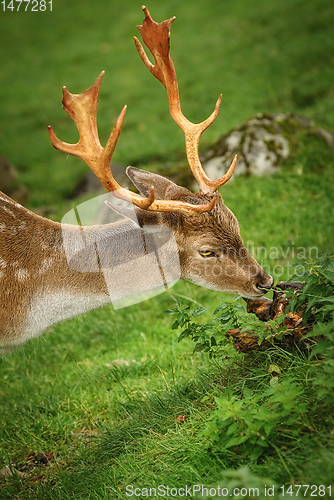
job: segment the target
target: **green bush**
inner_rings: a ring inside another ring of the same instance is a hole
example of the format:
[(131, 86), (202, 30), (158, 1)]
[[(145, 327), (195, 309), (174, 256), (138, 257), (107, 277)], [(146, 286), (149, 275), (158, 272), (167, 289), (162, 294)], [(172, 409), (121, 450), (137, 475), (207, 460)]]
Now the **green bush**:
[[(334, 256), (323, 255), (319, 259), (305, 263), (303, 272), (294, 277), (304, 282), (304, 287), (297, 293), (290, 289), (286, 294), (291, 297), (287, 310), (295, 311), (306, 303), (303, 313), (303, 322), (312, 322), (313, 328), (305, 337), (316, 341), (307, 358), (293, 366), (288, 352), (288, 363), (277, 353), (279, 366), (271, 364), (268, 369), (270, 376), (269, 384), (259, 384), (257, 375), (247, 384), (231, 386), (214, 398), (215, 408), (212, 412), (203, 435), (207, 436), (215, 449), (224, 452), (231, 450), (246, 459), (255, 462), (264, 454), (276, 453), (282, 458), (280, 448), (287, 445), (303, 449), (306, 442), (314, 432), (315, 423), (319, 418), (319, 410), (324, 415), (332, 414), (330, 405), (334, 402)], [(206, 351), (219, 362), (223, 358), (227, 359), (232, 367), (235, 363), (246, 366), (249, 361), (249, 355), (237, 354), (225, 334), (228, 329), (252, 330), (259, 334), (259, 344), (265, 332), (277, 330), (277, 323), (282, 336), (287, 328), (281, 324), (286, 315), (266, 323), (261, 322), (248, 315), (238, 298), (230, 298), (215, 309), (211, 322), (200, 324), (197, 319), (210, 308), (198, 307), (194, 309), (177, 301), (176, 309), (167, 311), (177, 315), (172, 328), (183, 328), (178, 341), (190, 336), (195, 343), (194, 352), (201, 350)]]

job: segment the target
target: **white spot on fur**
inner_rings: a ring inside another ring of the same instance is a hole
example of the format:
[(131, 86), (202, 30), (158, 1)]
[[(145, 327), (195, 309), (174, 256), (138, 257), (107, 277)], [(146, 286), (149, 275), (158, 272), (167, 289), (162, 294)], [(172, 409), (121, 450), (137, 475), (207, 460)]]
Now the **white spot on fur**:
[(7, 265), (7, 262), (3, 259), (0, 257), (0, 268), (5, 269)]
[(17, 234), (17, 228), (14, 226), (12, 226), (10, 230), (11, 234), (13, 235)]
[(15, 268), (18, 267), (19, 267), (19, 262), (15, 261), (11, 263), (11, 266)]
[(4, 223), (0, 223), (0, 232), (4, 231), (6, 229), (6, 225)]
[(2, 209), (14, 217), (16, 217), (14, 213), (7, 207), (6, 206), (2, 206)]
[(5, 198), (1, 196), (0, 195), (0, 200), (4, 201), (9, 204), (13, 205), (18, 208), (25, 208), (22, 205), (15, 201), (10, 198)]
[(8, 203), (15, 203), (10, 199), (5, 198), (1, 196), (0, 196), (0, 200), (4, 201)]
[(30, 275), (29, 271), (24, 269), (20, 269), (14, 274), (16, 274), (16, 278), (20, 281), (23, 281), (27, 279)]
[(44, 259), (37, 273), (37, 275), (40, 275), (46, 273), (47, 271), (51, 266), (53, 262), (53, 259), (51, 258), (47, 258), (45, 259)]

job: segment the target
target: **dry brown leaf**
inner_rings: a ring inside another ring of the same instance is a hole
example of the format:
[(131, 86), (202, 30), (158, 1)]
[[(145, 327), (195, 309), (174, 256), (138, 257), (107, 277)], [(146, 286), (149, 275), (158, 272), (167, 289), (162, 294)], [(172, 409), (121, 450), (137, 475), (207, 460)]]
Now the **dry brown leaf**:
[(178, 415), (180, 416), (176, 417), (176, 421), (180, 423), (182, 423), (189, 417), (186, 415)]
[(18, 477), (29, 478), (30, 476), (30, 475), (19, 471), (17, 470), (13, 467), (6, 466), (0, 470), (0, 475), (4, 477), (11, 477), (15, 475), (20, 476)]

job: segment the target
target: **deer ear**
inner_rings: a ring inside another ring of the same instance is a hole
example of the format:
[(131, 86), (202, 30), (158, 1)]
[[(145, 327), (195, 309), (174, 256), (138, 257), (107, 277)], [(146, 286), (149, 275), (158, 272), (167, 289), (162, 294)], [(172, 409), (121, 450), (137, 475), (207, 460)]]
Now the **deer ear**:
[(134, 167), (129, 167), (125, 170), (127, 175), (135, 186), (138, 189), (142, 196), (148, 197), (152, 186), (154, 187), (155, 198), (161, 200), (168, 199), (167, 194), (167, 190), (170, 194), (176, 190), (179, 191), (184, 189), (188, 194), (190, 192), (184, 188), (182, 188), (173, 182), (162, 176), (161, 175), (138, 169)]

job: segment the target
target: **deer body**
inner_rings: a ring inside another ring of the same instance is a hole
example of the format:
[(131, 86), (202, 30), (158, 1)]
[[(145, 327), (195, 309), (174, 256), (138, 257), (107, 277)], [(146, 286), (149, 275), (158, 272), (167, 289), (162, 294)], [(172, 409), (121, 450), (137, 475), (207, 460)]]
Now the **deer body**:
[[(180, 278), (217, 291), (230, 291), (248, 298), (259, 297), (272, 286), (273, 280), (252, 257), (242, 243), (238, 223), (234, 215), (225, 205), (217, 189), (231, 178), (235, 165), (236, 157), (226, 175), (215, 181), (208, 180), (201, 166), (197, 150), (200, 135), (213, 121), (218, 114), (220, 98), (213, 113), (203, 124), (192, 124), (182, 115), (174, 67), (169, 55), (169, 30), (173, 19), (159, 24), (153, 21), (144, 6), (145, 19), (140, 31), (156, 62), (154, 66), (149, 62), (140, 43), (136, 38), (136, 46), (144, 63), (166, 88), (172, 117), (185, 132), (188, 161), (201, 190), (195, 194), (159, 175), (128, 167), (127, 174), (142, 195), (132, 193), (120, 187), (112, 177), (109, 165), (124, 119), (125, 107), (120, 115), (105, 148), (99, 142), (95, 117), (98, 95), (103, 73), (91, 88), (79, 95), (70, 94), (64, 87), (63, 105), (79, 129), (80, 139), (76, 146), (61, 142), (49, 127), (50, 140), (57, 149), (81, 157), (92, 169), (106, 188), (116, 196), (132, 203), (136, 209), (118, 209), (126, 218), (120, 222), (83, 228), (54, 222), (34, 214), (0, 192), (0, 355), (41, 334), (51, 325), (91, 310), (149, 290), (157, 290)], [(84, 234), (84, 248), (80, 242)]]
[(104, 281), (98, 273), (93, 280), (83, 273), (76, 273), (69, 268), (63, 248), (61, 225), (32, 213), (1, 193), (0, 198), (0, 311), (0, 352), (5, 352), (42, 333), (48, 326), (94, 308), (109, 303)]
[[(133, 231), (142, 231), (147, 241), (147, 229), (165, 226), (172, 229), (176, 240), (182, 278), (214, 290), (235, 292), (245, 297), (262, 296), (261, 287), (270, 287), (272, 280), (257, 263), (243, 246), (236, 218), (224, 204), (221, 199), (210, 213), (187, 217), (181, 214), (159, 214), (137, 209), (138, 224), (130, 219), (110, 224), (85, 228), (88, 249), (94, 246), (94, 242), (99, 241), (100, 259), (111, 269), (121, 262), (130, 262), (127, 277), (124, 273), (115, 280), (111, 297), (102, 268), (93, 272), (82, 272), (74, 270), (69, 263), (64, 248), (65, 231), (67, 244), (76, 247), (78, 236), (77, 227), (58, 223), (39, 216), (22, 207), (2, 193), (0, 199), (0, 353), (2, 354), (43, 333), (47, 327), (134, 294), (138, 294), (154, 286), (151, 274), (146, 274), (146, 282), (142, 283), (133, 278), (138, 274), (138, 260), (143, 254)], [(167, 180), (168, 189), (180, 197), (195, 201), (195, 195)], [(144, 178), (148, 185), (159, 180), (160, 176), (133, 169), (132, 181), (137, 177)], [(85, 266), (89, 269), (90, 252), (84, 256)], [(208, 257), (201, 255), (210, 252), (215, 254)], [(169, 257), (175, 259), (175, 254), (172, 250)], [(139, 183), (139, 188), (144, 189)]]

